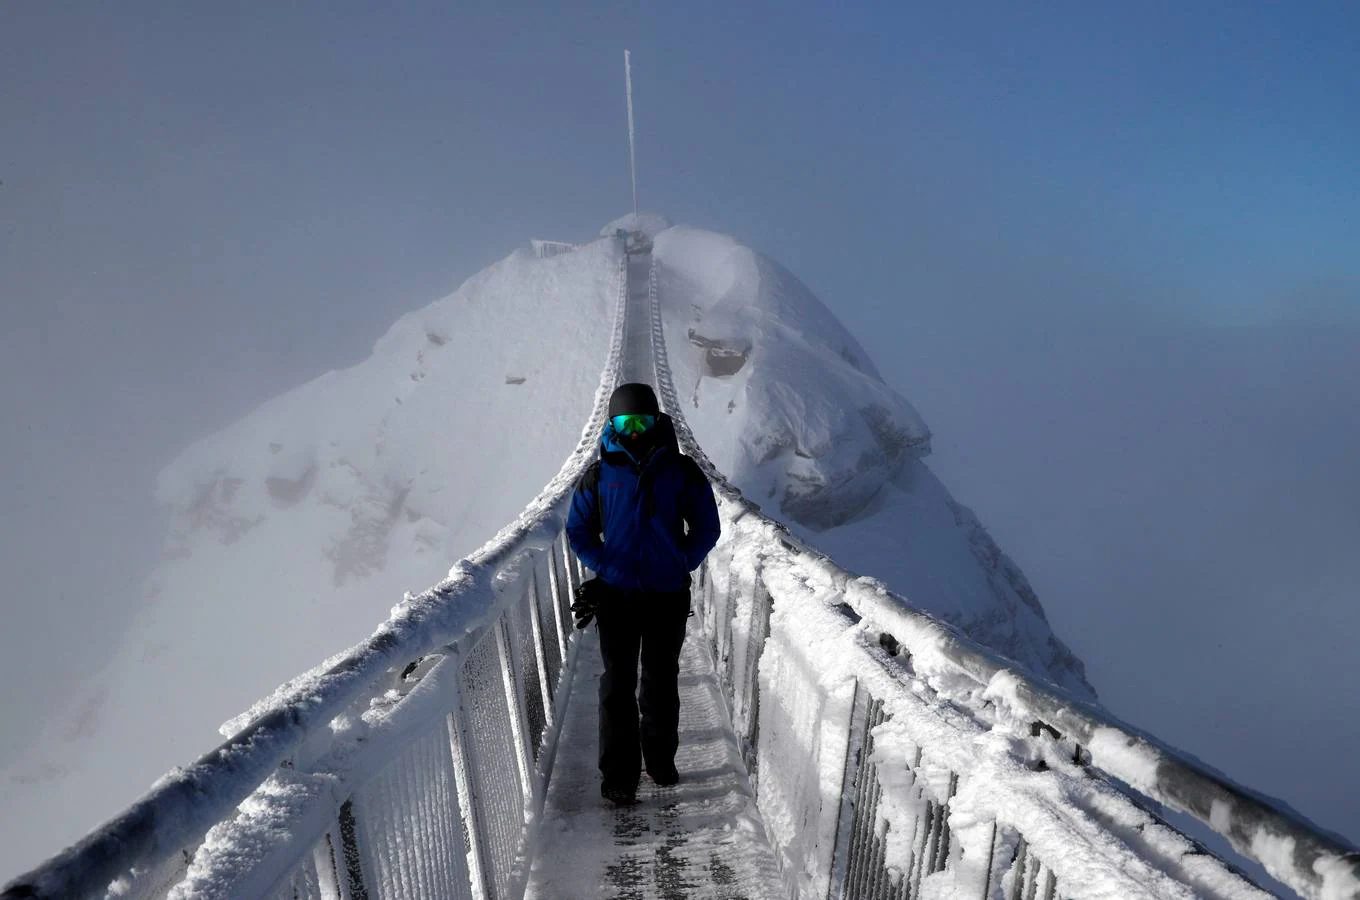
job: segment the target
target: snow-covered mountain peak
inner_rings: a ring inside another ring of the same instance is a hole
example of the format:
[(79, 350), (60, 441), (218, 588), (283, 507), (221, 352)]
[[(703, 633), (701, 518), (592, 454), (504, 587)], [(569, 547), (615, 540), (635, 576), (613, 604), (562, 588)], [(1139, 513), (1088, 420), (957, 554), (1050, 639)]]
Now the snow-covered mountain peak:
[(677, 225), (654, 238), (669, 357), (678, 390), (684, 395), (684, 413), (712, 459), (752, 498), (788, 518), (818, 530), (840, 525), (859, 513), (908, 462), (929, 453), (929, 431), (913, 407), (884, 383), (859, 343), (812, 293), (781, 265), (728, 237)]
[(1001, 551), (971, 511), (957, 503), (922, 460), (930, 452), (930, 433), (911, 404), (883, 381), (864, 350), (826, 307), (782, 265), (727, 236), (676, 225), (653, 237), (668, 357), (685, 416), (708, 456), (750, 497), (850, 570), (877, 577), (917, 607), (964, 628), (970, 635), (1079, 694), (1092, 694), (1082, 664), (1052, 632), (1037, 596), (1016, 564)]

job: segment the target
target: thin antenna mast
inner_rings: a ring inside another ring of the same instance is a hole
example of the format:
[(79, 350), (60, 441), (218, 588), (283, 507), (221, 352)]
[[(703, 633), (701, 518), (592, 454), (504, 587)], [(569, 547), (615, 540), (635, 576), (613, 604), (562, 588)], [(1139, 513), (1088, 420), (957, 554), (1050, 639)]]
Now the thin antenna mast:
[(634, 218), (637, 219), (638, 212), (635, 152), (635, 138), (632, 93), (630, 55), (629, 50), (624, 51), (628, 123), (629, 146)]

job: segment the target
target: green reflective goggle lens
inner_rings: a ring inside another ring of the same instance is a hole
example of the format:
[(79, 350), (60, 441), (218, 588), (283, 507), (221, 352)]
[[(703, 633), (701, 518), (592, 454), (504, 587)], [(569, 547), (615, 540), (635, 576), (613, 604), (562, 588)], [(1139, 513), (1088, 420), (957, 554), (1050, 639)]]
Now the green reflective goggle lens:
[(652, 428), (656, 421), (656, 416), (644, 414), (624, 414), (612, 416), (612, 424), (615, 432), (620, 435), (627, 435), (640, 434)]

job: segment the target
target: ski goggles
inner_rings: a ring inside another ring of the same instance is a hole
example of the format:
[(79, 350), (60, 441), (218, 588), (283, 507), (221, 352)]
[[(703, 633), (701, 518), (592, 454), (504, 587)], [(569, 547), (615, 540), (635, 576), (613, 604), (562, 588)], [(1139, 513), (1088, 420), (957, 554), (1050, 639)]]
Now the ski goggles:
[(652, 428), (656, 421), (656, 416), (645, 414), (624, 414), (613, 416), (611, 420), (613, 428), (616, 434), (625, 436), (641, 434)]

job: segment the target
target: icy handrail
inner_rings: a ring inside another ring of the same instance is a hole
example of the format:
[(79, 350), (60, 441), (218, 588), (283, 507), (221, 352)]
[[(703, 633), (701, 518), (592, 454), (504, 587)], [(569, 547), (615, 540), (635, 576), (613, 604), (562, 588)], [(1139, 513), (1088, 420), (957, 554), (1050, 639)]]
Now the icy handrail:
[[(1241, 786), (1198, 760), (1117, 719), (1098, 706), (1076, 698), (970, 638), (952, 626), (912, 607), (909, 602), (873, 579), (855, 575), (795, 537), (784, 525), (766, 516), (731, 483), (706, 456), (681, 415), (673, 415), (680, 446), (706, 473), (724, 505), (724, 523), (750, 517), (760, 524), (753, 531), (771, 551), (788, 553), (830, 575), (841, 589), (837, 592), (856, 616), (876, 629), (887, 644), (908, 653), (917, 672), (942, 693), (974, 710), (993, 704), (1011, 718), (1073, 742), (1082, 761), (1116, 778), (1145, 797), (1198, 819), (1300, 896), (1325, 900), (1360, 897), (1360, 851), (1341, 837), (1322, 830), (1278, 800)], [(665, 409), (681, 409), (666, 360), (657, 293), (657, 271), (654, 264), (650, 277), (653, 345), (657, 384)]]
[(144, 797), (64, 851), (6, 885), (0, 899), (105, 896), (119, 880), (142, 877), (203, 838), (211, 827), (236, 815), (238, 806), (287, 761), (308, 739), (369, 696), (396, 669), (434, 651), (470, 649), (498, 620), (495, 579), (525, 553), (550, 547), (564, 527), (566, 510), (576, 482), (591, 460), (621, 363), (626, 287), (626, 259), (620, 261), (616, 275), (618, 299), (610, 352), (596, 392), (592, 411), (577, 446), (554, 477), (512, 523), (453, 568), (446, 579), (393, 608), (391, 615), (370, 637), (252, 708), (252, 720), (233, 736), (189, 765), (163, 776)]

